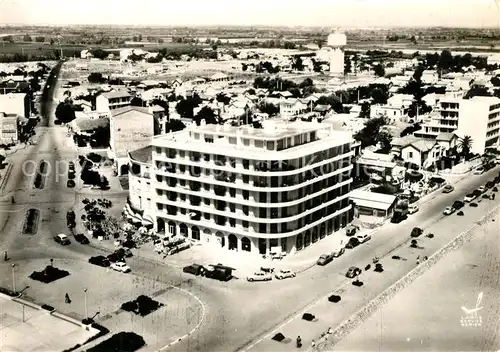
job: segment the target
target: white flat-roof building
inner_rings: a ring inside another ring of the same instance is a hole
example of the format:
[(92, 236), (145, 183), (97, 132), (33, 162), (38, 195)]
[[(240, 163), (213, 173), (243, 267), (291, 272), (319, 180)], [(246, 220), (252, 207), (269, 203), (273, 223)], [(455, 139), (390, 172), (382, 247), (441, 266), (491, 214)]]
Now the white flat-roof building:
[(352, 219), (352, 208), (348, 200), (350, 189), (353, 152), (351, 150), (352, 136), (349, 132), (334, 131), (328, 126), (311, 122), (288, 122), (269, 120), (263, 122), (264, 128), (260, 129), (246, 126), (239, 127), (212, 125), (193, 126), (182, 131), (154, 137), (152, 143), (152, 179), (155, 226), (159, 233), (180, 234), (198, 241), (219, 243), (223, 248), (253, 252), (257, 255), (268, 254), (271, 247), (281, 246), (283, 251), (292, 254), (333, 233)]

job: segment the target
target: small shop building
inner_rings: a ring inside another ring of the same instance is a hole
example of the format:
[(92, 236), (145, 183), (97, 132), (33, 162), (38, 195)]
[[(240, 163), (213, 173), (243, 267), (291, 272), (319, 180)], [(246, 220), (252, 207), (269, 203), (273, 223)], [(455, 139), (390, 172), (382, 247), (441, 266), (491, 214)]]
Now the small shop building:
[(356, 213), (360, 215), (365, 215), (385, 218), (389, 218), (392, 216), (397, 200), (396, 196), (373, 192), (360, 190), (353, 190), (350, 194), (350, 199), (354, 204)]

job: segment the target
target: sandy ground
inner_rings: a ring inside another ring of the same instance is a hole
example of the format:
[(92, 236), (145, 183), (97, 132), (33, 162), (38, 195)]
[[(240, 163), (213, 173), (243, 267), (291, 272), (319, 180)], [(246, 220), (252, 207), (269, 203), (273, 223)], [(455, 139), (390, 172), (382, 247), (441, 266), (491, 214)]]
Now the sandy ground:
[[(499, 278), (500, 258), (499, 217), (476, 229), (472, 240), (459, 249), (446, 255), (438, 264), (425, 273), (351, 333), (348, 337), (336, 345), (334, 350), (341, 351), (498, 351), (500, 347), (500, 291)], [(460, 307), (474, 308), (480, 292), (484, 292), (480, 305), (481, 309), (476, 316), (466, 314)]]

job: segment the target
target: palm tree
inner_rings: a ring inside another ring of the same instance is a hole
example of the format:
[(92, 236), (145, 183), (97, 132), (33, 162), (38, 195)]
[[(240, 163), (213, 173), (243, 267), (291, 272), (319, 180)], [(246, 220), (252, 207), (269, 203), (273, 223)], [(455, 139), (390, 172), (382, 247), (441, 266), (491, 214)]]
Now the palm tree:
[(469, 154), (472, 146), (472, 137), (468, 135), (465, 136), (459, 139), (458, 145), (461, 151), (461, 154), (465, 157)]

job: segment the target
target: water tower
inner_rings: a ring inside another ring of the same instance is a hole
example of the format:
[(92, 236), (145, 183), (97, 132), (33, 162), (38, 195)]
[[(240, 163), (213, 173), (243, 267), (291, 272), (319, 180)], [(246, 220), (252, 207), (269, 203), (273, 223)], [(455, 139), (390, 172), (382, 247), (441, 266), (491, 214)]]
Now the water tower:
[(346, 34), (336, 31), (338, 32), (333, 33), (328, 36), (327, 43), (329, 50), (330, 73), (333, 75), (344, 75), (344, 48), (347, 42)]

